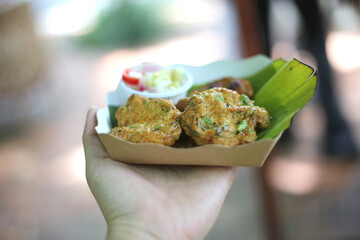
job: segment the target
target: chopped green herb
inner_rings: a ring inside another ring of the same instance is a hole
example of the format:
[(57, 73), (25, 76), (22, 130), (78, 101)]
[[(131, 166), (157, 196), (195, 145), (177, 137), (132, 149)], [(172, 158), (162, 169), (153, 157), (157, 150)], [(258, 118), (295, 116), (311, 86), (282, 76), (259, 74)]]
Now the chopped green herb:
[(179, 118), (177, 119), (171, 123), (171, 125), (176, 123), (179, 122), (180, 119)]
[(248, 96), (244, 94), (241, 94), (240, 97), (240, 101), (242, 105), (248, 106), (250, 104), (250, 100)]
[(196, 105), (195, 100), (191, 100), (193, 101), (190, 101), (190, 107), (195, 107)]
[(195, 137), (199, 137), (198, 136), (197, 132), (196, 132), (192, 130), (190, 130), (191, 135)]
[(212, 123), (212, 121), (210, 117), (206, 116), (204, 118), (204, 122), (207, 124), (211, 125)]
[(135, 124), (128, 127), (132, 128), (138, 128), (139, 126), (139, 124)]
[(246, 130), (250, 133), (256, 133), (256, 131), (252, 129), (248, 129)]
[(222, 96), (218, 95), (217, 95), (214, 97), (220, 101), (224, 102), (224, 98)]
[(241, 132), (246, 129), (247, 125), (248, 127), (248, 122), (245, 120), (243, 120), (238, 126), (238, 131)]
[(256, 108), (254, 107), (252, 107), (252, 111), (249, 115), (249, 116), (253, 116), (255, 114)]
[(146, 107), (149, 107), (149, 102), (147, 101), (145, 101), (144, 104)]
[(167, 113), (170, 109), (166, 106), (162, 106), (161, 108), (163, 112)]
[(156, 131), (160, 130), (160, 126), (155, 126), (154, 129), (154, 131)]

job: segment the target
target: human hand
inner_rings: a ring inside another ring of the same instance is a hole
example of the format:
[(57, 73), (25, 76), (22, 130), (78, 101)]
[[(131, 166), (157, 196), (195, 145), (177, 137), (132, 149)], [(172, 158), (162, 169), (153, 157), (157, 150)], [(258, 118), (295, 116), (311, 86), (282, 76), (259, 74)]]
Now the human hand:
[(83, 141), (86, 159), (86, 176), (88, 184), (104, 216), (108, 226), (107, 239), (182, 239), (203, 239), (209, 231), (214, 223), (237, 172), (237, 167), (210, 167), (188, 166), (139, 165), (127, 164), (110, 159), (108, 154), (95, 130), (96, 123), (96, 108), (91, 108), (88, 112), (86, 123), (83, 135)]

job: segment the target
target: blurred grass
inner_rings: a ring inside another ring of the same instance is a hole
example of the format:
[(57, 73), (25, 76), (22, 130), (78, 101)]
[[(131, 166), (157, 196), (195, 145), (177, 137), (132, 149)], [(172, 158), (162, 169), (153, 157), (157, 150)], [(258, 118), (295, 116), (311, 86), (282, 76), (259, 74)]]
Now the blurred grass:
[(170, 29), (160, 16), (166, 10), (167, 2), (160, 0), (145, 1), (129, 0), (124, 0), (122, 1), (112, 0), (109, 4), (100, 14), (96, 25), (92, 31), (85, 35), (77, 38), (76, 41), (81, 45), (91, 47), (111, 46), (112, 47), (134, 47), (144, 45), (155, 41), (163, 37)]

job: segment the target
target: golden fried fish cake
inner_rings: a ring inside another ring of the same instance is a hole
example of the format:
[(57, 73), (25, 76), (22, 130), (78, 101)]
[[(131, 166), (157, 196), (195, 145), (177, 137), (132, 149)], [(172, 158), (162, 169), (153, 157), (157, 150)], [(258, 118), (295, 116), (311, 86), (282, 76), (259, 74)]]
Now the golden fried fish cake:
[(193, 96), (189, 99), (189, 104), (184, 111), (180, 121), (182, 127), (186, 134), (194, 139), (198, 145), (212, 144), (229, 145), (234, 145), (248, 143), (255, 141), (257, 137), (255, 129), (264, 129), (268, 127), (270, 123), (270, 118), (268, 112), (263, 108), (257, 106), (244, 94), (240, 95), (235, 91), (223, 88), (213, 88), (202, 92), (195, 92)]
[[(204, 91), (209, 89), (217, 87), (218, 88), (225, 88), (233, 90), (239, 93), (240, 94), (244, 94), (251, 98), (253, 97), (253, 89), (249, 81), (242, 79), (230, 77), (226, 77), (221, 79), (205, 84), (207, 85), (202, 86), (195, 90), (196, 91), (201, 92), (199, 91)], [(194, 93), (190, 93), (189, 96), (190, 96)]]
[(127, 141), (138, 143), (156, 143), (166, 145), (172, 145), (179, 139), (182, 130), (179, 124), (179, 121), (181, 113), (170, 100), (162, 99), (149, 99), (145, 97), (137, 95), (132, 95), (128, 100), (126, 104), (118, 109), (115, 115), (118, 122), (118, 127), (113, 128), (110, 133)]
[[(253, 97), (253, 89), (250, 83), (246, 80), (235, 78), (227, 77), (216, 81), (211, 82), (205, 85), (198, 88), (192, 92), (190, 92), (189, 96), (191, 96), (196, 92), (194, 91), (199, 92), (207, 90), (213, 88), (218, 87), (230, 89), (235, 91), (239, 93), (240, 94), (244, 94), (251, 98)], [(187, 106), (189, 102), (189, 97), (181, 99), (180, 99), (176, 105), (176, 106), (179, 110), (183, 112)]]

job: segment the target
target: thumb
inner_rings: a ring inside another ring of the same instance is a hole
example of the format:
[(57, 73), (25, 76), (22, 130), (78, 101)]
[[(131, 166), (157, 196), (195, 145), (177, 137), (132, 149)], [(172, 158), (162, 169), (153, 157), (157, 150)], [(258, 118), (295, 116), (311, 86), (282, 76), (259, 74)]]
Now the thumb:
[(97, 124), (96, 114), (97, 112), (97, 107), (93, 106), (88, 111), (84, 130), (83, 135), (83, 144), (85, 153), (86, 161), (86, 165), (92, 167), (90, 166), (94, 164), (101, 159), (108, 158), (109, 156), (96, 131), (95, 128)]

